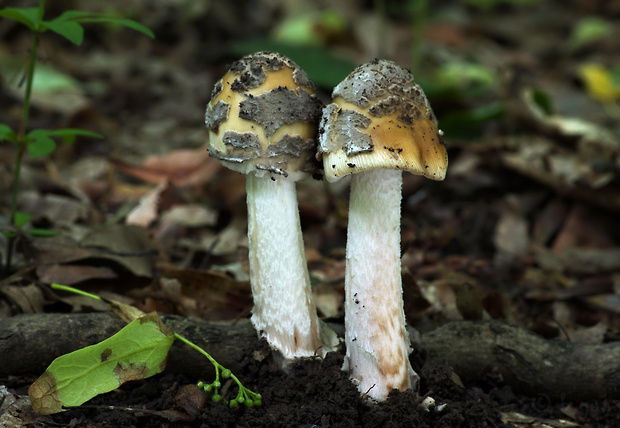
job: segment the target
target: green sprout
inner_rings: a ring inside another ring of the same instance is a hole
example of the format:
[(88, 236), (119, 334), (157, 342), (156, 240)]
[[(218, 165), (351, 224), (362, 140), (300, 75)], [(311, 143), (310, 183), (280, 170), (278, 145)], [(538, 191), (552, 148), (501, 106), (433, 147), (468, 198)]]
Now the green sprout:
[(100, 134), (80, 129), (67, 128), (54, 130), (40, 129), (28, 130), (31, 105), (31, 97), (34, 84), (37, 55), (40, 37), (49, 30), (79, 46), (84, 40), (84, 29), (82, 24), (95, 23), (115, 24), (127, 27), (154, 38), (152, 31), (138, 22), (128, 19), (109, 17), (96, 13), (73, 10), (69, 10), (52, 19), (45, 20), (45, 0), (39, 0), (38, 7), (18, 8), (7, 7), (0, 9), (0, 17), (23, 24), (31, 30), (33, 37), (24, 74), (25, 88), (21, 115), (18, 130), (13, 130), (8, 124), (0, 123), (0, 142), (7, 141), (15, 146), (16, 152), (10, 201), (9, 228), (0, 230), (7, 238), (6, 259), (4, 269), (8, 276), (11, 272), (14, 242), (22, 232), (37, 236), (53, 235), (55, 232), (36, 228), (22, 229), (26, 214), (18, 211), (17, 206), (22, 163), (27, 152), (31, 158), (41, 157), (51, 153), (57, 148), (54, 140), (59, 138), (66, 143), (73, 143), (77, 137), (104, 138)]
[[(213, 383), (207, 384), (202, 381), (198, 382), (198, 387), (209, 393), (213, 392), (212, 399), (215, 403), (222, 401), (227, 404), (232, 408), (236, 408), (240, 404), (244, 404), (246, 407), (261, 406), (261, 395), (252, 391), (245, 387), (241, 382), (231, 371), (215, 361), (212, 357), (199, 347), (183, 338), (178, 336), (179, 339), (207, 357), (214, 366), (216, 374)], [(219, 394), (219, 388), (221, 387), (220, 376), (224, 379), (231, 379), (235, 381), (239, 390), (237, 396), (229, 402)]]

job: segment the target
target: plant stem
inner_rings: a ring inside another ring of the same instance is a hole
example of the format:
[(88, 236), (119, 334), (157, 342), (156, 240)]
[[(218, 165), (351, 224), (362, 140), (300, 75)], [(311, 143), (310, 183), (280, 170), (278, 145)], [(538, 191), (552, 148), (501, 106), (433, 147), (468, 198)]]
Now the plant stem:
[[(26, 84), (24, 100), (18, 135), (16, 159), (13, 177), (9, 224), (14, 225), (17, 208), (17, 204), (22, 161), (26, 148), (26, 132), (29, 119), (30, 107), (30, 103), (38, 49), (41, 32), (37, 28), (34, 32), (28, 67), (26, 73)], [(7, 239), (7, 245), (5, 269), (7, 275), (11, 273), (12, 256), (15, 238), (16, 237), (12, 236)], [(39, 5), (39, 22), (42, 22), (44, 13), (45, 4), (45, 0), (40, 0)]]
[(221, 367), (208, 353), (201, 348), (182, 336), (176, 333), (174, 333), (175, 338), (176, 338), (200, 353), (208, 359), (216, 368)]
[(70, 292), (87, 297), (88, 297), (95, 300), (103, 302), (104, 300), (100, 297), (96, 295), (71, 287), (55, 283), (51, 284), (51, 289)]

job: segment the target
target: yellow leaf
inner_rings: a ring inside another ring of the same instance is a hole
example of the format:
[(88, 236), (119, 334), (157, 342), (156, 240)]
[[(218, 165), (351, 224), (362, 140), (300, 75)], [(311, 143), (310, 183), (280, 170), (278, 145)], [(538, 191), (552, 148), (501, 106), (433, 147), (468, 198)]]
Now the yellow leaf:
[(604, 104), (613, 103), (620, 99), (620, 84), (615, 83), (612, 74), (604, 67), (598, 64), (590, 64), (581, 65), (578, 73), (586, 87), (588, 94), (594, 99)]

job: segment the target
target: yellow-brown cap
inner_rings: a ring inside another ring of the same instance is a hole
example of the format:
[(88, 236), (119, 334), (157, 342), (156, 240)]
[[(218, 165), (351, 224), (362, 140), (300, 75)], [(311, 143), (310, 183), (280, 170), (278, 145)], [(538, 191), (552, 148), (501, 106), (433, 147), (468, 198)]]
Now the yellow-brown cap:
[(448, 162), (446, 149), (435, 116), (423, 91), (414, 81), (412, 73), (389, 60), (376, 60), (356, 68), (332, 91), (333, 102), (324, 109), (319, 132), (319, 158), (323, 158), (325, 178), (329, 181), (335, 181), (344, 176), (366, 170), (383, 168), (388, 169), (400, 169), (435, 180), (444, 180)]
[(322, 107), (320, 100), (316, 97), (314, 85), (303, 70), (290, 59), (278, 53), (263, 51), (245, 57), (233, 64), (225, 75), (215, 85), (205, 115), (205, 123), (209, 131), (209, 154), (227, 167), (245, 174), (253, 172), (259, 176), (276, 175), (296, 180), (317, 172), (320, 166), (315, 158), (316, 148), (316, 127)]

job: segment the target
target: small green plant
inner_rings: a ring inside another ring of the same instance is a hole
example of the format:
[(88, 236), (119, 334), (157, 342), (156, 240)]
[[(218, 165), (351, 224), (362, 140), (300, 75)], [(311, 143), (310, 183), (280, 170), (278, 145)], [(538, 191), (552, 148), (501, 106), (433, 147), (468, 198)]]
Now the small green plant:
[[(53, 283), (52, 289), (66, 291), (81, 295), (106, 303), (122, 318), (130, 324), (113, 336), (99, 343), (62, 356), (53, 361), (45, 372), (28, 390), (33, 406), (38, 413), (48, 414), (60, 412), (71, 406), (78, 406), (99, 394), (111, 391), (126, 381), (145, 378), (157, 374), (164, 369), (168, 352), (174, 339), (178, 339), (203, 355), (212, 363), (215, 369), (215, 380), (208, 384), (199, 381), (197, 386), (212, 395), (212, 400), (234, 408), (241, 404), (250, 407), (261, 405), (261, 395), (246, 388), (234, 374), (215, 360), (203, 349), (184, 337), (168, 329), (155, 313), (146, 314), (134, 307), (105, 299), (93, 294), (75, 288)], [(229, 401), (220, 394), (221, 379), (231, 379), (238, 385), (238, 392), (235, 398)]]
[(49, 234), (49, 232), (38, 229), (23, 230), (23, 226), (28, 223), (29, 219), (26, 214), (17, 212), (18, 193), (22, 162), (26, 153), (35, 158), (47, 155), (54, 151), (56, 147), (55, 139), (59, 138), (65, 142), (72, 143), (78, 136), (96, 138), (103, 138), (99, 134), (85, 130), (69, 128), (52, 130), (42, 129), (27, 130), (30, 113), (30, 100), (33, 86), (39, 42), (41, 35), (49, 30), (67, 39), (76, 45), (81, 45), (84, 35), (83, 23), (113, 23), (128, 27), (154, 38), (153, 33), (143, 25), (129, 19), (111, 18), (95, 13), (70, 10), (51, 20), (44, 20), (45, 6), (45, 0), (39, 0), (39, 7), (29, 8), (6, 8), (0, 9), (0, 16), (20, 23), (28, 27), (33, 33), (33, 39), (25, 74), (25, 91), (19, 126), (17, 131), (13, 130), (10, 126), (0, 123), (0, 142), (7, 141), (15, 145), (16, 149), (15, 163), (13, 177), (8, 228), (1, 231), (7, 238), (5, 269), (7, 275), (11, 269), (13, 245), (15, 239), (20, 233), (29, 233), (35, 235)]

